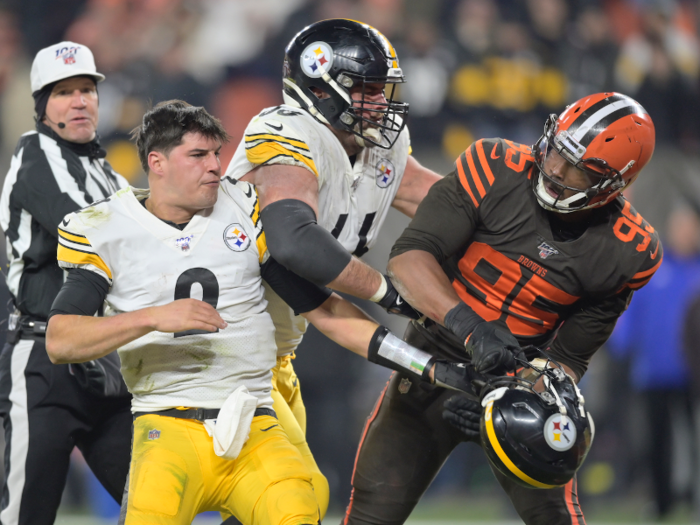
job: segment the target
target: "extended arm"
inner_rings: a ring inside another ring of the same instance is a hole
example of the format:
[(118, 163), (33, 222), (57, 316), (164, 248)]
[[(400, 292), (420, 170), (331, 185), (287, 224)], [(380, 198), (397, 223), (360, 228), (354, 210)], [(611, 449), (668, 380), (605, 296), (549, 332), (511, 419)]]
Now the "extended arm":
[(167, 305), (146, 308), (109, 317), (94, 317), (106, 294), (106, 283), (96, 291), (95, 283), (99, 276), (89, 276), (91, 272), (77, 269), (69, 271), (69, 276), (54, 303), (47, 329), (46, 346), (49, 357), (53, 363), (74, 363), (88, 361), (102, 357), (124, 345), (152, 331), (175, 332), (198, 329), (214, 332), (218, 328), (225, 328), (226, 324), (215, 309), (207, 303), (194, 299), (181, 299)]
[(433, 184), (442, 178), (440, 175), (421, 165), (413, 156), (409, 155), (400, 186), (392, 203), (392, 206), (409, 217), (413, 218), (419, 205), (425, 197)]

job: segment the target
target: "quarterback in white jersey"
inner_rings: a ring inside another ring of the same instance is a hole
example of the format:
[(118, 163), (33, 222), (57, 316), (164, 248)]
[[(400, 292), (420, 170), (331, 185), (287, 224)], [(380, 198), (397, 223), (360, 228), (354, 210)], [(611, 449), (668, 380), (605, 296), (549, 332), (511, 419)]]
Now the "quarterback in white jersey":
[[(393, 100), (393, 85), (405, 81), (394, 49), (384, 35), (370, 26), (352, 20), (332, 19), (312, 24), (297, 34), (287, 47), (284, 65), (284, 105), (264, 110), (249, 123), (225, 176), (254, 183), (260, 196), (260, 205), (270, 252), (284, 266), (313, 282), (364, 299), (372, 300), (391, 312), (413, 317), (419, 315), (400, 296), (388, 278), (359, 259), (375, 242), (391, 206), (411, 217), (439, 175), (422, 166), (412, 157), (408, 130), (405, 125), (408, 105)], [(305, 441), (306, 418), (298, 383), (289, 359), (306, 331), (306, 320), (292, 314), (287, 306), (268, 289), (269, 310), (275, 323), (279, 359), (275, 374), (275, 387), (292, 410), (297, 421), (279, 420), (308, 459), (311, 470), (317, 470)], [(275, 405), (282, 414), (281, 400), (275, 398)]]
[[(98, 203), (67, 216), (59, 227), (58, 264), (68, 270), (68, 277), (52, 308), (47, 331), (47, 351), (53, 363), (80, 362), (95, 359), (119, 350), (125, 380), (133, 396), (134, 434), (129, 482), (120, 523), (189, 524), (200, 511), (215, 510), (246, 523), (311, 525), (320, 521), (320, 509), (312, 487), (315, 478), (271, 410), (271, 372), (276, 354), (273, 323), (267, 311), (261, 279), (331, 339), (372, 361), (413, 374), (417, 378), (466, 390), (470, 380), (459, 367), (436, 361), (388, 333), (347, 300), (290, 272), (268, 255), (254, 186), (221, 177), (218, 153), (227, 136), (219, 122), (201, 108), (170, 100), (149, 111), (135, 134), (141, 162), (149, 174), (149, 191), (127, 188)], [(101, 305), (106, 305), (104, 317), (94, 317)]]

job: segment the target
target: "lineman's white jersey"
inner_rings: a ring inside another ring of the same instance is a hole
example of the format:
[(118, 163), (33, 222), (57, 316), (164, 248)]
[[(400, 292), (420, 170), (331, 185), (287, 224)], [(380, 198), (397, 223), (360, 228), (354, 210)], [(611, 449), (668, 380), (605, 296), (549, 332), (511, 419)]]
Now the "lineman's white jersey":
[(125, 188), (106, 200), (67, 216), (59, 228), (58, 264), (64, 268), (81, 268), (93, 271), (106, 279), (111, 286), (105, 301), (105, 315), (115, 315), (148, 307), (165, 305), (179, 298), (195, 297), (214, 305), (228, 326), (216, 333), (196, 334), (175, 334), (154, 331), (118, 349), (124, 378), (133, 396), (132, 411), (155, 411), (179, 406), (219, 408), (234, 389), (243, 384), (258, 400), (258, 407), (271, 407), (271, 368), (275, 366), (276, 350), (273, 325), (266, 308), (259, 264), (266, 253), (259, 217), (256, 194), (252, 185), (222, 180), (217, 203), (212, 209), (197, 213), (182, 231), (162, 221), (147, 211), (141, 202), (149, 195), (148, 190)]
[[(226, 172), (226, 176), (238, 180), (258, 165), (283, 164), (306, 168), (317, 176), (319, 189), (318, 207), (319, 211), (318, 223), (328, 231), (351, 253), (361, 257), (374, 244), (401, 182), (410, 151), (410, 138), (405, 127), (392, 149), (365, 148), (359, 152), (353, 166), (338, 139), (328, 127), (315, 120), (308, 112), (291, 106), (283, 105), (264, 110), (251, 120)], [(276, 338), (280, 355), (291, 353), (300, 341), (306, 328), (303, 318), (295, 317), (288, 307), (268, 288), (266, 295), (277, 331)]]

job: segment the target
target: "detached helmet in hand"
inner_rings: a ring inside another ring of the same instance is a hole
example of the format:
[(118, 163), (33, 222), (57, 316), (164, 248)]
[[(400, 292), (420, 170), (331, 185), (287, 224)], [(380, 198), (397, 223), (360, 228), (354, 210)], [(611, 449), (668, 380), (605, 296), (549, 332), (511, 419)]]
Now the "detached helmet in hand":
[[(297, 34), (286, 47), (283, 74), (283, 95), (286, 104), (300, 107), (308, 111), (319, 121), (336, 129), (355, 134), (357, 143), (363, 147), (370, 144), (387, 149), (392, 147), (406, 123), (408, 104), (394, 101), (393, 97), (395, 84), (405, 82), (394, 48), (383, 34), (369, 25), (346, 19), (328, 19), (309, 25)], [(367, 84), (386, 84), (386, 99), (384, 103), (365, 104), (365, 91)], [(359, 87), (354, 101), (350, 90)], [(317, 95), (311, 88), (319, 90), (323, 95)]]
[(510, 479), (526, 487), (548, 489), (567, 484), (582, 464), (590, 448), (594, 435), (594, 425), (592, 417), (585, 409), (583, 396), (572, 378), (556, 363), (548, 359), (534, 361), (545, 363), (541, 368), (528, 363), (527, 367), (543, 377), (545, 390), (539, 393), (533, 389), (535, 382), (518, 377), (504, 377), (493, 379), (487, 383), (487, 388), (492, 390), (481, 400), (484, 411), (480, 424), (481, 442), (491, 465)]

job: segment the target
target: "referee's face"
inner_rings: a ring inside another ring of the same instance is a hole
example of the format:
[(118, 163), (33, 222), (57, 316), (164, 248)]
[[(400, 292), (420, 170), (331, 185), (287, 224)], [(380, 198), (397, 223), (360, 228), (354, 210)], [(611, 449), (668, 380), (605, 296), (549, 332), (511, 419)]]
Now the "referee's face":
[(84, 76), (78, 76), (65, 79), (57, 83), (52, 90), (46, 108), (46, 116), (45, 121), (62, 139), (76, 143), (86, 143), (91, 141), (95, 138), (98, 119), (98, 97), (95, 82), (92, 78)]

